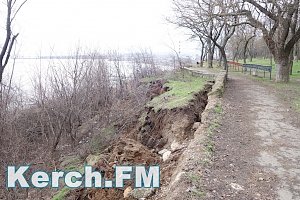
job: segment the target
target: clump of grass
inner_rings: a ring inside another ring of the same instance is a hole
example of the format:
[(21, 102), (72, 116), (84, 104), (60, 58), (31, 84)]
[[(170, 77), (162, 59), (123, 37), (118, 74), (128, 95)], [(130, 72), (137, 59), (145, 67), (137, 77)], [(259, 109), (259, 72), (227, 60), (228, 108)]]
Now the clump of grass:
[(73, 171), (78, 169), (78, 165), (79, 167), (82, 163), (81, 159), (79, 158), (76, 160), (75, 160), (71, 163), (64, 167), (64, 170), (67, 171)]
[(212, 155), (214, 151), (214, 145), (212, 141), (207, 141), (206, 146), (205, 144), (206, 150), (206, 152), (210, 155)]
[[(63, 187), (59, 192), (52, 197), (52, 200), (62, 200), (66, 199), (66, 196), (70, 193), (71, 189), (67, 187)], [(81, 173), (82, 175), (84, 172), (84, 167), (82, 162), (80, 166), (69, 166), (64, 169), (64, 171), (77, 171)], [(72, 181), (76, 181), (77, 179), (74, 177), (72, 177)]]
[(216, 129), (220, 127), (220, 125), (217, 120), (216, 120), (212, 122), (209, 126), (207, 130), (207, 135), (210, 139), (212, 137), (213, 133)]
[(152, 77), (146, 77), (141, 79), (140, 82), (144, 83), (148, 83), (152, 81), (156, 81), (155, 80), (164, 78), (164, 76), (154, 76)]
[(205, 150), (208, 157), (212, 157), (210, 156), (213, 154), (214, 150), (214, 144), (212, 140), (212, 137), (215, 130), (220, 126), (218, 122), (216, 121), (215, 121), (211, 123), (207, 130), (207, 136), (208, 136), (207, 140), (205, 144)]
[(192, 184), (198, 186), (196, 185), (200, 185), (199, 184), (201, 180), (201, 179), (200, 175), (199, 175), (194, 172), (191, 172), (187, 174), (188, 177)]
[(220, 114), (223, 112), (222, 106), (219, 104), (218, 103), (215, 107), (215, 113)]
[(192, 189), (192, 193), (195, 194), (193, 195), (201, 199), (202, 197), (203, 199), (206, 195), (205, 192), (203, 192), (199, 190), (194, 189), (193, 191)]
[(69, 194), (70, 190), (69, 188), (65, 187), (63, 189), (59, 191), (56, 195), (53, 196), (52, 200), (64, 200), (67, 195)]
[[(207, 129), (207, 137), (204, 146), (205, 155), (206, 155), (204, 159), (203, 160), (203, 164), (205, 165), (210, 163), (211, 162), (211, 158), (214, 152), (215, 148), (213, 140), (212, 139), (214, 131), (220, 127), (219, 121), (219, 117), (217, 117), (209, 126)], [(215, 107), (217, 108), (221, 107), (220, 105), (218, 106)], [(220, 113), (222, 113), (221, 111)]]
[(205, 197), (205, 192), (201, 191), (202, 190), (198, 187), (201, 185), (201, 176), (193, 172), (187, 174), (188, 179), (189, 179), (194, 187), (194, 188), (191, 189), (192, 195), (196, 197), (201, 198)]
[(82, 158), (81, 160), (80, 156), (76, 155), (73, 155), (69, 156), (64, 156), (62, 161), (60, 165), (60, 169), (61, 168), (65, 170), (71, 170), (76, 169), (82, 162)]
[(296, 110), (296, 111), (300, 112), (300, 98), (294, 101), (294, 106)]
[(186, 106), (194, 97), (194, 93), (201, 91), (204, 87), (206, 80), (206, 79), (198, 77), (195, 77), (188, 73), (184, 73), (186, 74), (176, 74), (172, 77), (171, 77), (165, 85), (166, 86), (170, 88), (170, 91), (168, 91), (158, 96), (153, 99), (148, 103), (148, 107), (154, 107), (154, 110), (157, 111), (161, 109), (169, 109)]

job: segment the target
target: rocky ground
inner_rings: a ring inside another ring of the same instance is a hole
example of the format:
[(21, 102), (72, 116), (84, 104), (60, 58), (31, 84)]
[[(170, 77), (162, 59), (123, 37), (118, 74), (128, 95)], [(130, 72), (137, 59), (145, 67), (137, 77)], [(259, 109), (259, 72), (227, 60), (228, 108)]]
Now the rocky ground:
[(290, 102), (284, 102), (274, 94), (273, 90), (256, 81), (251, 80), (245, 76), (231, 74), (228, 81), (223, 104), (224, 112), (220, 129), (214, 135), (212, 139), (214, 144), (214, 152), (211, 165), (204, 170), (202, 184), (205, 194), (205, 199), (272, 199), (293, 200), (300, 199), (300, 124), (299, 115), (291, 110)]

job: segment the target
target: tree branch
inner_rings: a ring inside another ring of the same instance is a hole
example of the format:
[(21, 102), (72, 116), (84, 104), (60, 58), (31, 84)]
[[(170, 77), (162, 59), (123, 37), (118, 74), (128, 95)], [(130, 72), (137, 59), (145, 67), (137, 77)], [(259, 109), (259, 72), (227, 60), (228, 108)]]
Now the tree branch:
[(274, 20), (275, 21), (279, 20), (278, 19), (278, 17), (273, 13), (269, 11), (263, 7), (258, 3), (254, 0), (245, 0), (243, 1), (247, 2), (251, 4), (258, 9), (263, 13), (269, 17), (270, 18)]

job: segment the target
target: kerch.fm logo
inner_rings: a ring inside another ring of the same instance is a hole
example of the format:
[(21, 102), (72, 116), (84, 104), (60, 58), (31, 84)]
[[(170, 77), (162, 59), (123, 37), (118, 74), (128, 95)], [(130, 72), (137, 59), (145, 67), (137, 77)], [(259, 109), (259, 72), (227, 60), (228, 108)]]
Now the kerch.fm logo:
[[(151, 166), (147, 167), (143, 166), (116, 166), (113, 180), (106, 180), (101, 172), (93, 170), (91, 166), (84, 166), (84, 170), (83, 174), (78, 171), (55, 171), (51, 172), (39, 171), (34, 172), (28, 175), (27, 174), (31, 166), (22, 166), (18, 167), (12, 166), (7, 166), (6, 183), (6, 188), (14, 188), (18, 187), (23, 188), (44, 188), (48, 187), (53, 188), (57, 188), (61, 186), (65, 186), (71, 188), (123, 188), (125, 180), (134, 180), (135, 186), (137, 188), (156, 188), (160, 187), (160, 166)], [(62, 182), (63, 179), (64, 185), (59, 185), (63, 183)]]

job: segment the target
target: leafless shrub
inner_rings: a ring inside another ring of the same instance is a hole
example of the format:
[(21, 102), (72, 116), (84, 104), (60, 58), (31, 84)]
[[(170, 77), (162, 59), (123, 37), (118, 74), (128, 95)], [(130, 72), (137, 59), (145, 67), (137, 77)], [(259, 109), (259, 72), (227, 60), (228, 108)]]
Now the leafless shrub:
[[(37, 165), (42, 162), (45, 168), (51, 166), (57, 168), (60, 154), (74, 151), (77, 145), (82, 145), (84, 137), (89, 137), (90, 144), (85, 146), (87, 152), (102, 149), (121, 133), (125, 131), (138, 120), (138, 116), (142, 112), (147, 99), (147, 85), (142, 83), (140, 79), (161, 73), (155, 62), (155, 58), (150, 49), (134, 53), (128, 58), (116, 51), (111, 51), (106, 56), (97, 52), (87, 53), (79, 48), (70, 59), (58, 60), (52, 60), (49, 64), (48, 71), (37, 69), (33, 84), (33, 93), (29, 99), (24, 98), (22, 92), (15, 87), (1, 85), (0, 116), (0, 135), (1, 171), (5, 173), (5, 167), (9, 164), (13, 165), (26, 164)], [(12, 199), (25, 198), (17, 195), (27, 195), (25, 191), (11, 191), (3, 190)], [(114, 131), (106, 133), (107, 127), (113, 127)], [(86, 151), (79, 154), (85, 156)], [(2, 173), (1, 179), (5, 177)], [(93, 135), (89, 135), (91, 131)]]
[(159, 69), (155, 60), (155, 57), (152, 52), (151, 49), (140, 49), (139, 51), (133, 52), (130, 55), (130, 60), (132, 68), (134, 80), (137, 80), (148, 77), (155, 76), (161, 73), (161, 69)]

